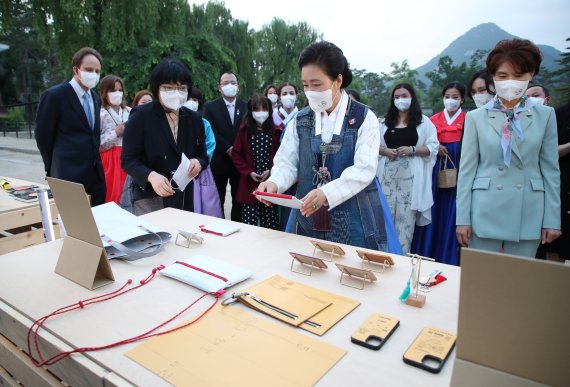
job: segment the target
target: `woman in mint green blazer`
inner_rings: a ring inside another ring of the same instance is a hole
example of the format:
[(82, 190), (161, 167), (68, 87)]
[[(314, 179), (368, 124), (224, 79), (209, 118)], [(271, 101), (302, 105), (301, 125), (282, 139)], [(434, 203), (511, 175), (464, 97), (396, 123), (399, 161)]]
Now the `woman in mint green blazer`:
[(487, 68), (494, 79), (497, 95), (482, 107), (468, 113), (465, 124), (457, 189), (457, 237), (462, 246), (529, 257), (534, 257), (540, 242), (549, 243), (560, 236), (560, 199), (559, 195), (560, 177), (558, 164), (556, 118), (552, 108), (536, 104), (528, 100), (524, 94), (530, 80), (538, 73), (541, 61), (540, 50), (529, 40), (514, 39), (500, 41), (487, 58)]

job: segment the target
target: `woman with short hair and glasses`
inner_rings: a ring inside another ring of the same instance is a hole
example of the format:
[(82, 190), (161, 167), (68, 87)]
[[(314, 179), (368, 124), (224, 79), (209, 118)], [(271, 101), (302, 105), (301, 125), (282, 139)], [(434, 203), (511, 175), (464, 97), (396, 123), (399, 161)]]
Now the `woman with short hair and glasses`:
[(125, 129), (123, 144), (122, 167), (135, 181), (133, 193), (135, 214), (139, 215), (165, 207), (171, 207), (193, 211), (193, 183), (188, 184), (182, 192), (172, 179), (184, 156), (190, 161), (185, 172), (191, 178), (195, 177), (209, 164), (205, 144), (205, 131), (203, 121), (198, 114), (183, 106), (187, 99), (188, 91), (192, 86), (191, 74), (183, 64), (175, 60), (163, 60), (153, 70), (150, 77), (150, 85), (154, 100), (133, 110)]

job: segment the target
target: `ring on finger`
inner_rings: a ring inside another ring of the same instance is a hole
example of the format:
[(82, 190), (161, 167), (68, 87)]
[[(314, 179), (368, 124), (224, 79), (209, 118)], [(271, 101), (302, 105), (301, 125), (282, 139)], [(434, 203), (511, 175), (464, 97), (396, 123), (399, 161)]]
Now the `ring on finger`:
[(318, 209), (319, 206), (317, 202), (314, 202), (313, 204), (313, 208), (316, 209)]

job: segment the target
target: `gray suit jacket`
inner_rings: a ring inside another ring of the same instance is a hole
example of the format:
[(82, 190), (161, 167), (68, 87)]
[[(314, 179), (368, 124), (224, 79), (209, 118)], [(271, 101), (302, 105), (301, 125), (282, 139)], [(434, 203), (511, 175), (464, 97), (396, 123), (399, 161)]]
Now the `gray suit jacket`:
[(538, 105), (519, 115), (524, 138), (522, 142), (513, 135), (511, 164), (509, 168), (504, 165), (502, 149), (500, 143), (502, 127), (505, 119), (504, 113), (490, 111), (482, 107), (467, 114), (465, 123), (457, 190), (457, 225), (471, 225), (474, 233), (477, 237), (511, 241), (540, 239), (542, 228), (560, 229), (560, 175), (558, 161), (556, 119), (553, 108)]

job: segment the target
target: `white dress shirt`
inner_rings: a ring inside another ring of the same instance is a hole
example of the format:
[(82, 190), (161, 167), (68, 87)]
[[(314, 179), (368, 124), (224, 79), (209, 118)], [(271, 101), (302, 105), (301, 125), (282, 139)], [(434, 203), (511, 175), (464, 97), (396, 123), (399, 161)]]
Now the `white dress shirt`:
[[(379, 121), (372, 111), (368, 110), (365, 120), (358, 130), (355, 149), (354, 164), (344, 170), (338, 178), (320, 188), (326, 196), (329, 209), (336, 207), (360, 192), (371, 183), (375, 176), (378, 160), (378, 154), (380, 143)], [(308, 165), (299, 166), (299, 139), (296, 126), (296, 116), (288, 124), (281, 144), (274, 158), (274, 165), (271, 171), (271, 177), (267, 180), (276, 184), (280, 193), (284, 192), (294, 184), (297, 179), (299, 168), (312, 168)], [(318, 136), (324, 131), (340, 134), (349, 100), (348, 96), (343, 90), (340, 101), (330, 115), (325, 112), (321, 113), (315, 113), (315, 132)]]
[(234, 123), (235, 108), (235, 104), (236, 100), (235, 99), (231, 102), (223, 98), (225, 103), (228, 110), (228, 113), (230, 117), (232, 124)]
[(78, 97), (82, 108), (83, 110), (83, 97), (85, 93), (87, 92), (90, 109), (91, 115), (91, 119), (93, 123), (94, 126), (95, 124), (95, 120), (94, 103), (91, 92), (91, 88), (86, 92), (78, 83), (75, 78), (72, 78), (69, 82), (71, 86), (72, 86)]

